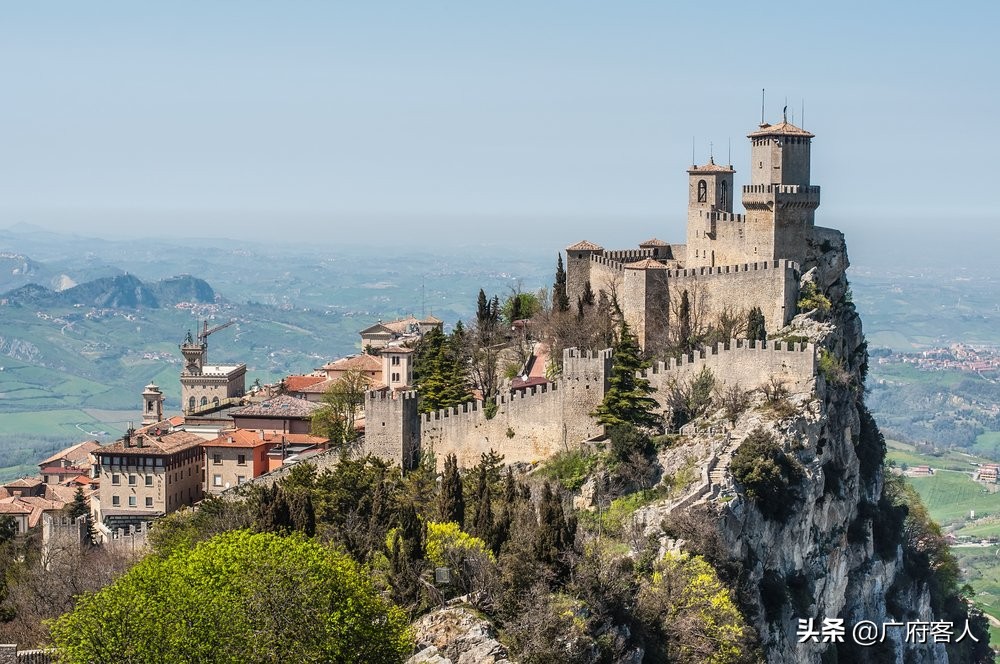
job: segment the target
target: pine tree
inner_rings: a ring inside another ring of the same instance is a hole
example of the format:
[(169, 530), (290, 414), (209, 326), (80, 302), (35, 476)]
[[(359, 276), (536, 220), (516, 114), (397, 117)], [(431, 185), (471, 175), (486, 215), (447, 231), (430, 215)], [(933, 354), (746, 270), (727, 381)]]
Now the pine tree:
[(464, 524), (465, 504), (461, 478), (457, 464), (457, 457), (453, 454), (449, 454), (445, 460), (444, 469), (439, 497), (439, 514), (442, 522), (455, 522), (462, 528)]
[(553, 291), (553, 309), (560, 311), (568, 311), (570, 306), (570, 302), (567, 290), (567, 276), (563, 266), (562, 254), (560, 253), (557, 260), (557, 266)]
[(308, 537), (315, 536), (316, 526), (315, 513), (310, 493), (307, 491), (300, 490), (292, 494), (288, 501), (289, 505), (290, 520), (294, 530), (302, 532)]
[(75, 493), (73, 501), (68, 506), (69, 517), (74, 520), (81, 516), (88, 514), (89, 510), (85, 496), (82, 487), (78, 487)]
[(653, 412), (658, 406), (657, 402), (649, 396), (655, 391), (647, 379), (637, 376), (638, 372), (649, 367), (649, 363), (642, 359), (637, 341), (630, 331), (627, 323), (622, 321), (618, 342), (614, 348), (612, 374), (609, 380), (609, 387), (602, 402), (592, 414), (602, 425), (611, 426), (626, 424), (638, 426), (657, 426), (660, 420)]
[(486, 468), (480, 468), (478, 480), (476, 510), (474, 520), (474, 534), (488, 544), (493, 549), (496, 537), (492, 507), (492, 494), (488, 474)]
[(748, 314), (747, 333), (748, 340), (766, 341), (767, 337), (765, 319), (762, 310), (758, 307), (753, 307)]
[(477, 327), (481, 329), (487, 324), (490, 318), (490, 307), (489, 302), (483, 289), (480, 288), (477, 301), (477, 312), (476, 317)]
[(590, 280), (585, 281), (584, 291), (582, 297), (583, 304), (587, 306), (593, 306), (595, 303), (595, 295), (592, 289)]

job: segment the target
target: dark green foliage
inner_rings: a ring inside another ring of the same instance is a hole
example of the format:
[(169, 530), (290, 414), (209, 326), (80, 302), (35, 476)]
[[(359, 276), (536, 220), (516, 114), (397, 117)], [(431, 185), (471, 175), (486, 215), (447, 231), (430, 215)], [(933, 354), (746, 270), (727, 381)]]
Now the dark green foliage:
[(81, 516), (88, 514), (89, 510), (86, 499), (84, 495), (82, 487), (78, 487), (75, 493), (73, 501), (67, 506), (68, 515), (71, 519), (75, 519)]
[(557, 259), (557, 266), (552, 296), (553, 300), (552, 304), (552, 308), (557, 311), (569, 311), (570, 301), (567, 292), (567, 276), (563, 264), (562, 256), (560, 252)]
[(291, 493), (288, 499), (290, 521), (293, 529), (302, 533), (309, 537), (315, 536), (316, 528), (316, 524), (315, 513), (310, 493), (305, 491)]
[(625, 461), (635, 454), (647, 455), (653, 451), (651, 438), (646, 434), (630, 424), (619, 424), (609, 428), (608, 433), (612, 458), (619, 461)]
[(414, 383), (420, 399), (419, 412), (430, 412), (464, 403), (469, 399), (467, 366), (464, 355), (465, 330), (457, 326), (449, 338), (440, 329), (434, 328), (424, 336), (418, 345), (414, 360)]
[(762, 514), (773, 519), (784, 520), (789, 516), (798, 493), (798, 489), (804, 477), (804, 472), (799, 462), (784, 452), (772, 435), (758, 428), (750, 433), (733, 456), (729, 469), (737, 483), (742, 486), (745, 495), (755, 503)]
[(678, 327), (677, 338), (679, 347), (682, 353), (690, 353), (693, 348), (691, 310), (690, 296), (688, 291), (684, 290), (682, 295), (678, 313)]
[[(688, 382), (673, 383), (665, 398), (671, 413), (671, 426), (680, 427), (707, 412), (712, 403), (712, 397), (715, 386), (715, 380), (714, 375), (708, 367), (704, 367), (701, 371)], [(738, 408), (746, 403), (746, 396), (736, 399), (742, 403), (734, 403), (734, 407)]]
[(565, 579), (571, 569), (566, 555), (575, 546), (576, 524), (575, 516), (566, 517), (563, 507), (561, 492), (553, 492), (550, 483), (545, 481), (539, 503), (539, 524), (536, 534), (534, 548), (536, 559), (550, 568), (558, 579)]
[(636, 376), (638, 372), (649, 367), (649, 363), (642, 359), (638, 342), (623, 320), (620, 330), (619, 340), (614, 349), (612, 373), (604, 400), (592, 414), (602, 424), (607, 426), (628, 425), (655, 427), (660, 425), (660, 419), (653, 411), (658, 408), (657, 402), (650, 396), (655, 390), (647, 379)]
[(439, 518), (443, 522), (456, 522), (460, 527), (464, 525), (465, 512), (465, 505), (462, 482), (457, 464), (457, 460), (454, 454), (450, 454), (445, 458), (444, 472), (442, 477), (438, 505)]
[(762, 310), (758, 307), (753, 307), (748, 314), (747, 323), (747, 340), (766, 341), (767, 337), (765, 319)]
[(860, 417), (860, 433), (855, 448), (859, 461), (859, 469), (860, 475), (866, 485), (873, 484), (882, 468), (886, 452), (886, 444), (883, 436), (871, 414), (863, 402), (859, 399), (857, 404)]
[(590, 280), (586, 280), (584, 288), (584, 291), (581, 297), (582, 301), (585, 306), (593, 306), (596, 300), (594, 292), (592, 288)]

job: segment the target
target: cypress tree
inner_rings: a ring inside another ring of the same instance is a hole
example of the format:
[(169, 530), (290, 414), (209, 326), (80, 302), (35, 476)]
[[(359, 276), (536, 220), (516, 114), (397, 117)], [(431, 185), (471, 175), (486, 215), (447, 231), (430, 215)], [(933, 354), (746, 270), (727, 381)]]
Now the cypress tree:
[(626, 424), (641, 426), (657, 426), (660, 420), (653, 412), (658, 406), (657, 402), (649, 396), (655, 391), (647, 379), (637, 376), (638, 372), (649, 367), (649, 363), (642, 359), (637, 341), (630, 331), (627, 323), (622, 321), (618, 342), (614, 348), (612, 374), (609, 380), (609, 387), (602, 402), (592, 414), (602, 425), (611, 426)]
[(477, 325), (480, 329), (488, 322), (490, 315), (490, 308), (488, 300), (483, 289), (480, 289), (478, 294), (476, 319)]
[(766, 341), (767, 337), (765, 319), (762, 310), (758, 307), (753, 307), (748, 314), (747, 333), (748, 340)]
[(688, 353), (692, 349), (691, 338), (692, 333), (691, 324), (691, 309), (689, 291), (683, 290), (678, 316), (679, 331), (678, 335), (681, 348), (684, 353)]
[(595, 295), (592, 289), (590, 280), (585, 281), (584, 291), (582, 297), (583, 304), (587, 306), (593, 306), (595, 303)]
[(445, 458), (444, 470), (439, 498), (439, 512), (442, 522), (456, 522), (460, 527), (464, 527), (465, 503), (461, 478), (457, 465), (457, 459), (454, 454), (450, 454)]
[(292, 494), (288, 500), (291, 524), (295, 530), (303, 532), (306, 536), (311, 537), (315, 535), (316, 527), (315, 513), (310, 493), (307, 491), (300, 490)]
[(481, 466), (479, 470), (478, 477), (476, 510), (474, 520), (474, 527), (475, 535), (489, 544), (492, 549), (495, 539), (494, 521), (492, 509), (492, 498), (489, 479), (487, 470)]
[(82, 487), (78, 487), (75, 493), (73, 501), (68, 506), (69, 517), (74, 520), (80, 516), (87, 515), (89, 511)]
[(553, 291), (553, 309), (559, 311), (568, 311), (570, 306), (570, 302), (567, 291), (567, 276), (563, 266), (563, 262), (561, 252), (557, 259), (557, 266)]

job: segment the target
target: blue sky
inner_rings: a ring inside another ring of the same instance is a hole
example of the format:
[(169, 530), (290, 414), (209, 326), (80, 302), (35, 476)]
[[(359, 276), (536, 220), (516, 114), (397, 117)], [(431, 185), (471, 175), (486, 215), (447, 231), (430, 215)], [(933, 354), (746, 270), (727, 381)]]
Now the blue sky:
[(340, 242), (353, 236), (411, 238), (460, 232), (471, 241), (535, 239), (557, 247), (584, 237), (606, 244), (631, 244), (653, 234), (672, 241), (681, 239), (692, 138), (700, 163), (713, 143), (717, 162), (725, 160), (730, 148), (740, 184), (748, 158), (747, 134), (760, 119), (760, 89), (767, 88), (766, 117), (776, 122), (787, 97), (790, 115), (814, 133), (813, 181), (825, 189), (816, 221), (873, 241), (883, 229), (935, 244), (944, 233), (995, 233), (998, 80), (994, 39), (1000, 10), (990, 2), (829, 3), (563, 2), (410, 2), (10, 2), (0, 5), (0, 121), (0, 227), (22, 222), (97, 235), (196, 235)]

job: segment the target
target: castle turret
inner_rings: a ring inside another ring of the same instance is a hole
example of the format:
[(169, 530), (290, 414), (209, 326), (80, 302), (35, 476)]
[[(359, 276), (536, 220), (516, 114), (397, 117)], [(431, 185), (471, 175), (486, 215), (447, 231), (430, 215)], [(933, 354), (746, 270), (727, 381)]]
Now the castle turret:
[(163, 420), (163, 409), (164, 395), (154, 383), (150, 383), (145, 388), (142, 395), (144, 401), (142, 422), (143, 426), (154, 424)]
[[(599, 256), (604, 254), (603, 247), (588, 241), (584, 240), (566, 248), (567, 293), (571, 306), (576, 304), (577, 298), (582, 296), (585, 290), (585, 284), (591, 280), (591, 264), (592, 256)], [(592, 281), (591, 286), (596, 292), (597, 286)]]
[(182, 375), (200, 375), (207, 359), (207, 344), (202, 341), (196, 342), (189, 330), (185, 339), (180, 348), (186, 365), (182, 371)]
[(700, 166), (694, 165), (689, 171), (689, 192), (686, 265), (690, 267), (701, 266), (714, 266), (716, 262), (717, 225), (721, 215), (731, 215), (733, 207), (733, 184), (735, 172), (731, 165), (724, 166), (716, 164), (712, 157), (707, 164)]
[(763, 122), (758, 130), (747, 135), (751, 142), (751, 184), (743, 187), (743, 204), (747, 211), (747, 233), (748, 247), (753, 247), (752, 259), (770, 260), (787, 259), (801, 263), (804, 259), (807, 239), (814, 224), (814, 213), (820, 202), (820, 188), (810, 184), (810, 153), (813, 134), (784, 120), (775, 126)]

